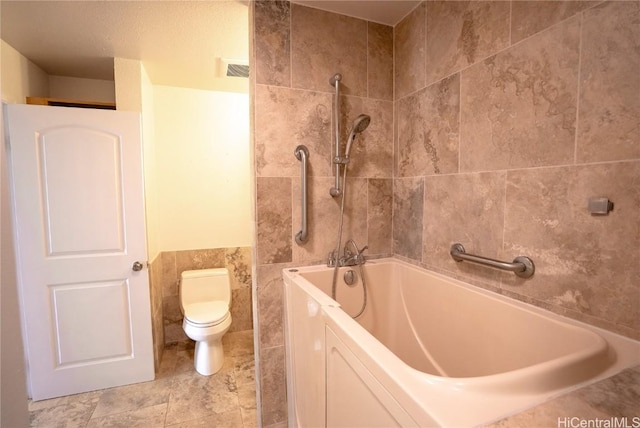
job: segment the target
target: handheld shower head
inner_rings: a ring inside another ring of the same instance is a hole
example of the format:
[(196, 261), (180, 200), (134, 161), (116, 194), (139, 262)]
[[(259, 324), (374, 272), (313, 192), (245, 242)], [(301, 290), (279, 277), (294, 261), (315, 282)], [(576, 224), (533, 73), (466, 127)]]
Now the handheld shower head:
[(362, 132), (369, 126), (371, 118), (367, 115), (361, 114), (354, 120), (350, 134), (348, 138), (345, 153), (345, 157), (349, 159), (352, 144), (358, 134)]

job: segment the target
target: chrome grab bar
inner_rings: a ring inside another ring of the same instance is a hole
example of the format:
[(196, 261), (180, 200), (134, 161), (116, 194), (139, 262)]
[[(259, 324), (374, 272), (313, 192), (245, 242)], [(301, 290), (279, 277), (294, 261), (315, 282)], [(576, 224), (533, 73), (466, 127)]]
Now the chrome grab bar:
[(301, 161), (301, 231), (296, 234), (295, 239), (296, 243), (300, 245), (304, 243), (308, 240), (307, 215), (307, 164), (309, 153), (307, 147), (303, 145), (300, 145), (295, 148), (294, 154), (297, 159)]
[(535, 266), (532, 260), (525, 256), (519, 256), (514, 259), (512, 263), (506, 262), (484, 257), (466, 253), (463, 245), (459, 243), (454, 243), (450, 249), (450, 254), (456, 262), (468, 261), (488, 266), (499, 269), (513, 272), (517, 276), (523, 278), (528, 278), (534, 275), (535, 270)]
[(335, 136), (335, 155), (332, 162), (334, 164), (335, 186), (330, 189), (330, 196), (335, 197), (341, 195), (342, 191), (340, 183), (341, 162), (339, 160), (341, 159), (340, 154), (340, 125), (339, 121), (340, 117), (339, 115), (340, 107), (340, 82), (343, 76), (339, 73), (337, 73), (329, 79), (329, 84), (335, 88), (334, 108)]

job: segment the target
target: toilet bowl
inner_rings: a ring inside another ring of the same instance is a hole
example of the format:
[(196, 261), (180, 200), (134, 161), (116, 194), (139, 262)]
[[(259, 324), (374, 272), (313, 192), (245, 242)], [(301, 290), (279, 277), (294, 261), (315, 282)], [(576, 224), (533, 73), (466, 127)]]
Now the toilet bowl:
[(222, 343), (222, 337), (230, 328), (232, 320), (229, 310), (231, 302), (231, 290), (228, 270), (223, 268), (186, 271), (182, 272), (180, 282), (180, 295), (181, 309), (184, 316), (183, 321), (183, 330), (188, 337), (196, 342), (194, 357), (194, 366), (197, 372), (203, 375), (211, 375), (219, 371), (224, 362), (224, 353)]

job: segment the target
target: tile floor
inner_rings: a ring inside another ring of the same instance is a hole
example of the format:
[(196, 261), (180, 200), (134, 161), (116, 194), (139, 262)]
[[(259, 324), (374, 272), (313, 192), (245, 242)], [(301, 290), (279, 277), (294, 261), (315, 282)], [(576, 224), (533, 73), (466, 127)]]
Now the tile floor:
[(253, 334), (251, 330), (229, 333), (223, 337), (225, 360), (223, 368), (213, 376), (200, 376), (193, 367), (193, 342), (169, 346), (164, 351), (160, 369), (154, 381), (29, 403), (30, 427), (121, 427), (125, 428), (136, 427), (154, 428), (159, 427), (234, 427), (245, 428), (257, 426), (253, 344)]

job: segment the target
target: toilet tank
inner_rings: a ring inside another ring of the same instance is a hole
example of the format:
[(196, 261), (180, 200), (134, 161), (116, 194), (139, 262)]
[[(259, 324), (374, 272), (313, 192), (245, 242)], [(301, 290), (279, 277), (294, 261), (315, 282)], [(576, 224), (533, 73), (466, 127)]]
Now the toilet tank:
[(188, 304), (203, 302), (214, 300), (227, 301), (231, 306), (231, 289), (228, 269), (224, 268), (216, 268), (214, 269), (207, 269), (184, 271), (182, 272), (180, 282), (180, 298), (182, 307)]

